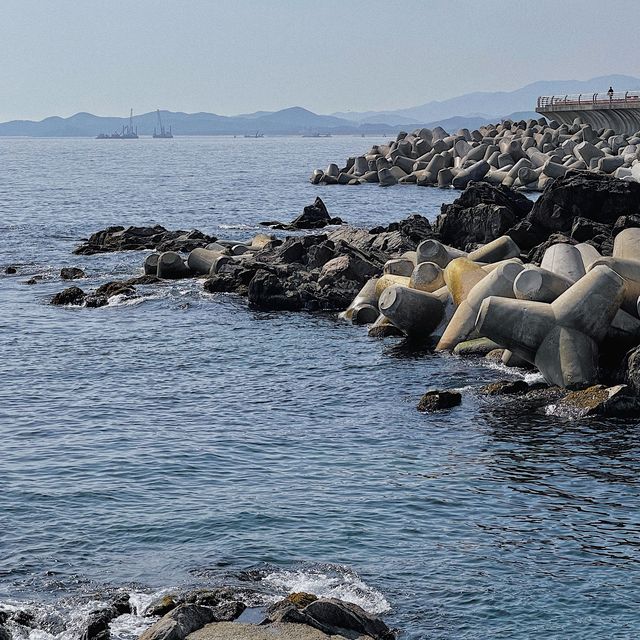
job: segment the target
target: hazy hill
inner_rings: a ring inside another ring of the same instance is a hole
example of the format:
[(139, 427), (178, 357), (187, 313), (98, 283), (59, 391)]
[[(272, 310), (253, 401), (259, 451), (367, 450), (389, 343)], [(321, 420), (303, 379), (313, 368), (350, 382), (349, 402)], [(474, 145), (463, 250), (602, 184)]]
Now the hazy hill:
[(606, 92), (610, 86), (619, 91), (640, 88), (640, 79), (623, 75), (611, 75), (593, 78), (585, 81), (568, 80), (564, 81), (539, 81), (510, 92), (477, 92), (466, 94), (442, 101), (433, 101), (419, 106), (391, 111), (343, 112), (333, 113), (334, 116), (358, 122), (370, 122), (373, 117), (379, 122), (391, 123), (400, 118), (399, 123), (408, 119), (414, 122), (432, 122), (456, 116), (475, 117), (479, 116), (495, 120), (514, 112), (535, 112), (536, 98), (541, 95), (559, 95), (579, 93), (591, 94), (595, 92)]

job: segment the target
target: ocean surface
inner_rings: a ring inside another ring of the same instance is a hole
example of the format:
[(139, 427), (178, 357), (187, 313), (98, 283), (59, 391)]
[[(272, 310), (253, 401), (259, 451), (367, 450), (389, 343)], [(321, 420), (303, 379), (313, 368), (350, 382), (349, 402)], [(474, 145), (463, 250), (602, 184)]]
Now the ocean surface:
[[(327, 138), (176, 138), (172, 140), (0, 139), (0, 608), (23, 608), (35, 613), (38, 628), (10, 627), (17, 640), (76, 640), (87, 612), (115, 591), (125, 590), (140, 609), (155, 595), (175, 588), (238, 584), (258, 589), (267, 601), (297, 589), (345, 598), (381, 615), (407, 639), (637, 638), (640, 634), (640, 426), (633, 422), (565, 419), (549, 415), (529, 415), (476, 393), (478, 384), (526, 374), (481, 362), (417, 351), (397, 339), (377, 340), (330, 314), (256, 313), (235, 295), (205, 295), (200, 280), (141, 287), (142, 297), (97, 309), (49, 307), (50, 296), (68, 285), (58, 279), (61, 266), (81, 266), (89, 277), (76, 283), (88, 290), (106, 281), (139, 274), (147, 251), (73, 257), (72, 248), (91, 233), (112, 224), (162, 224), (168, 228), (197, 229), (228, 239), (249, 239), (260, 220), (291, 220), (319, 194), (332, 214), (365, 228), (390, 222), (415, 212), (433, 219), (455, 192), (409, 186), (313, 187), (307, 180), (312, 169), (366, 150), (377, 139)], [(464, 404), (448, 412), (424, 416), (415, 410), (422, 392), (429, 388), (462, 388)], [(145, 626), (140, 616), (122, 616), (111, 625), (114, 640), (133, 640)], [(3, 275), (6, 265), (17, 265), (17, 275)], [(24, 282), (37, 274), (44, 278), (32, 287)]]

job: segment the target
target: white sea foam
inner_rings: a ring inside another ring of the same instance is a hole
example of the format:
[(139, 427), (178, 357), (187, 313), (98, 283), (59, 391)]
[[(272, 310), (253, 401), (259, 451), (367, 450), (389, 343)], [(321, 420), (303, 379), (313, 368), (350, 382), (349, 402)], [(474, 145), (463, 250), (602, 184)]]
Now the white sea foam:
[(325, 565), (317, 567), (277, 571), (267, 575), (263, 578), (263, 582), (286, 594), (298, 592), (307, 592), (323, 597), (338, 598), (358, 605), (368, 612), (375, 614), (380, 614), (390, 610), (390, 605), (382, 593), (367, 584), (355, 573), (343, 567)]

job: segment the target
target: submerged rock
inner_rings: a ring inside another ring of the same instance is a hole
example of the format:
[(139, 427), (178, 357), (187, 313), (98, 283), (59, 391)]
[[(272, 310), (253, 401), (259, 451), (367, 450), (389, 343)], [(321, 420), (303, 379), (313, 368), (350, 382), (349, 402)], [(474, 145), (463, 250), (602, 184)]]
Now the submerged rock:
[(17, 273), (17, 267), (13, 266), (14, 265), (10, 265), (5, 268), (5, 274), (9, 275), (13, 275)]
[(61, 279), (68, 280), (78, 279), (86, 277), (85, 273), (82, 269), (75, 267), (65, 267), (61, 269), (60, 274)]
[(462, 400), (462, 396), (461, 393), (454, 391), (442, 391), (432, 390), (425, 393), (422, 397), (417, 406), (418, 411), (425, 412), (431, 412), (451, 408), (460, 405)]
[(595, 415), (610, 417), (623, 417), (636, 414), (639, 408), (638, 398), (630, 387), (626, 385), (617, 385), (609, 388), (602, 385), (595, 385), (584, 389), (570, 392), (557, 403), (554, 413), (576, 417)]
[(82, 289), (76, 286), (72, 286), (67, 288), (53, 296), (51, 300), (51, 305), (68, 306), (80, 306), (85, 302), (86, 294)]
[(480, 390), (480, 392), (486, 395), (498, 395), (519, 394), (526, 393), (529, 389), (529, 385), (523, 380), (502, 380), (504, 381), (499, 381), (483, 386)]

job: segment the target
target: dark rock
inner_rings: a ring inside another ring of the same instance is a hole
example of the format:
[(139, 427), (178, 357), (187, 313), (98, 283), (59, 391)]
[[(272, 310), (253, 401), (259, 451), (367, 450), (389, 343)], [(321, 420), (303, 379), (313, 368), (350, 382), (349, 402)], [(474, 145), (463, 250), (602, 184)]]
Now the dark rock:
[(16, 274), (17, 272), (17, 268), (14, 266), (10, 265), (5, 268), (5, 274), (10, 275)]
[(212, 622), (217, 621), (216, 610), (209, 607), (193, 604), (181, 604), (166, 614), (157, 622), (148, 629), (140, 636), (140, 640), (183, 640), (186, 636)]
[(29, 285), (36, 285), (39, 280), (38, 278), (34, 277), (33, 277), (29, 279), (25, 281), (24, 280), (24, 284)]
[(100, 296), (104, 296), (108, 298), (118, 295), (124, 295), (128, 297), (135, 295), (135, 289), (125, 281), (113, 281), (104, 284), (98, 287), (93, 295)]
[(563, 177), (557, 179), (546, 188), (527, 217), (532, 229), (532, 244), (518, 244), (527, 250), (539, 242), (540, 233), (546, 236), (555, 232), (570, 233), (575, 218), (582, 218), (609, 226), (614, 225), (621, 216), (640, 216), (640, 184), (621, 180), (609, 175), (593, 173), (588, 171), (570, 171)]
[(7, 611), (1, 610), (0, 611), (0, 625), (2, 625), (7, 622), (7, 621), (9, 618), (9, 614)]
[(574, 219), (571, 229), (570, 236), (579, 243), (591, 240), (600, 235), (607, 237), (612, 234), (609, 226), (581, 217), (574, 218)]
[(640, 397), (640, 347), (636, 347), (628, 352), (623, 359), (621, 365), (621, 375), (619, 376), (620, 380), (627, 384), (632, 389), (634, 393)]
[(262, 225), (281, 230), (298, 230), (317, 229), (322, 228), (328, 225), (340, 225), (344, 223), (339, 217), (332, 218), (328, 212), (324, 203), (318, 196), (314, 203), (305, 207), (302, 214), (296, 218), (289, 224), (276, 221), (264, 222), (259, 223)]
[(158, 616), (163, 616), (170, 611), (176, 608), (181, 601), (177, 595), (173, 594), (167, 594), (151, 602), (143, 612), (143, 616), (147, 617)]
[(435, 230), (443, 243), (462, 249), (471, 244), (478, 243), (487, 243), (503, 235), (523, 219), (531, 209), (532, 203), (526, 197), (503, 186), (495, 186), (481, 182), (472, 182), (452, 204), (443, 204), (435, 225)]
[(12, 640), (12, 636), (11, 634), (4, 626), (0, 625), (0, 640)]
[(116, 615), (113, 617), (118, 617), (122, 615), (134, 613), (130, 601), (130, 597), (128, 593), (123, 593), (112, 600), (111, 607), (114, 611)]
[(640, 227), (640, 215), (623, 215), (618, 218), (614, 224), (610, 234), (614, 237), (621, 231), (627, 228)]
[(204, 285), (204, 290), (210, 293), (236, 293), (242, 295), (247, 295), (248, 291), (248, 288), (240, 283), (233, 275), (225, 273), (218, 273), (205, 280)]
[(624, 417), (637, 414), (640, 407), (637, 397), (632, 388), (626, 385), (617, 385), (609, 388), (602, 385), (595, 385), (582, 390), (571, 391), (558, 402), (555, 408), (555, 413), (569, 417), (582, 417), (592, 415), (599, 415), (607, 417)]
[(78, 279), (86, 277), (85, 273), (82, 269), (75, 267), (65, 267), (61, 269), (60, 274), (61, 279), (68, 280)]
[(531, 249), (528, 254), (527, 259), (528, 262), (535, 264), (539, 266), (541, 264), (544, 254), (549, 247), (555, 244), (559, 244), (564, 243), (573, 245), (578, 244), (576, 240), (560, 233), (553, 233), (545, 241)]
[(170, 231), (159, 225), (152, 227), (132, 227), (113, 226), (92, 234), (88, 240), (74, 250), (74, 254), (89, 255), (100, 253), (129, 250), (156, 249), (163, 251), (178, 251), (187, 252), (199, 247), (204, 247), (210, 243), (215, 242), (216, 238), (195, 230), (186, 232), (182, 230)]
[(18, 625), (29, 628), (36, 628), (35, 617), (33, 613), (23, 610), (17, 610), (10, 615), (11, 621)]
[(87, 624), (82, 635), (82, 640), (108, 640), (110, 636), (110, 632), (109, 625), (112, 620), (122, 615), (132, 613), (129, 594), (123, 593), (116, 597), (109, 606), (99, 609), (93, 611), (89, 614)]
[(502, 363), (502, 358), (505, 351), (503, 348), (497, 348), (490, 351), (486, 354), (485, 359), (494, 362)]
[(291, 595), (270, 607), (268, 611), (268, 619), (273, 622), (283, 622), (303, 624), (313, 627), (331, 636), (351, 637), (364, 635), (375, 640), (394, 640), (396, 636), (382, 620), (370, 614), (357, 605), (332, 598), (318, 598), (310, 594), (303, 593)]
[(445, 391), (431, 390), (424, 394), (417, 406), (418, 411), (425, 412), (429, 412), (451, 408), (461, 404), (462, 397), (459, 392), (451, 391)]
[(86, 296), (85, 292), (77, 286), (73, 286), (68, 288), (67, 288), (53, 296), (51, 303), (53, 305), (71, 305), (78, 306), (84, 303)]
[(300, 310), (302, 307), (302, 301), (299, 293), (294, 289), (288, 287), (278, 275), (264, 270), (258, 270), (249, 284), (248, 291), (248, 295), (249, 303), (257, 308), (277, 310)]
[(483, 386), (480, 390), (480, 392), (486, 395), (498, 395), (519, 394), (526, 393), (529, 389), (529, 385), (523, 380), (502, 380), (504, 381), (499, 381)]

